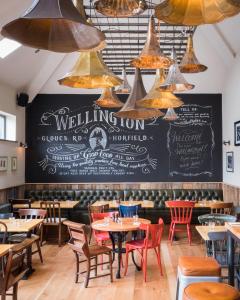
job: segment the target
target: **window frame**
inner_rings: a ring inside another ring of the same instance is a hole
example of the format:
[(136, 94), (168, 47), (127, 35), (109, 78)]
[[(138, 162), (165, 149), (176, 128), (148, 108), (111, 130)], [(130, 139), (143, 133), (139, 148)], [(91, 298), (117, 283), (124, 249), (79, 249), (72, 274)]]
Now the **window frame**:
[(6, 115), (4, 115), (0, 113), (0, 119), (3, 119), (3, 137), (1, 138), (0, 136), (0, 140), (6, 140)]

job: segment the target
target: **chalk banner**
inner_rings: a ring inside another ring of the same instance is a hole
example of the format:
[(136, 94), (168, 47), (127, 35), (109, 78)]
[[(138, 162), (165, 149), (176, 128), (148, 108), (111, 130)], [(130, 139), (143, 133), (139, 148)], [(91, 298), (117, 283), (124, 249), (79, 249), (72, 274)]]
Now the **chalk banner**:
[(97, 99), (97, 95), (38, 95), (31, 105), (27, 108), (27, 142), (29, 147), (26, 153), (26, 182), (50, 182), (54, 183), (61, 182), (111, 182), (186, 181), (198, 180), (207, 181), (221, 181), (221, 167), (216, 162), (216, 155), (220, 159), (221, 149), (219, 144), (221, 133), (220, 118), (215, 114), (222, 109), (216, 110), (216, 104), (221, 107), (221, 101), (207, 105), (194, 103), (194, 96), (191, 102), (176, 110), (179, 116), (179, 120), (169, 123), (159, 118), (146, 121), (138, 120), (119, 119), (114, 116), (115, 111), (101, 108), (92, 101)]

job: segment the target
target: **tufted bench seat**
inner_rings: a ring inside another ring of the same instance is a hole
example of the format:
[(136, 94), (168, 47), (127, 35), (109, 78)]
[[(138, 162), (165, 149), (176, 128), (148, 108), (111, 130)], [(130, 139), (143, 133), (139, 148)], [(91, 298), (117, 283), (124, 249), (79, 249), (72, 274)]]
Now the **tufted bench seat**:
[[(111, 189), (93, 189), (71, 190), (45, 190), (26, 190), (25, 197), (35, 200), (77, 200), (79, 203), (72, 213), (72, 220), (80, 222), (88, 223), (88, 215), (87, 209), (88, 205), (93, 203), (98, 200), (148, 200), (154, 202), (154, 208), (145, 210), (145, 217), (149, 219), (155, 224), (158, 220), (161, 216), (167, 224), (170, 220), (169, 211), (165, 206), (165, 201), (178, 199), (185, 200), (223, 200), (223, 194), (222, 190), (188, 189), (143, 189), (139, 190), (135, 189), (127, 189), (123, 190)], [(210, 209), (200, 208), (195, 208), (193, 215), (193, 223), (198, 223), (197, 217), (202, 214), (209, 213)], [(143, 210), (140, 210), (140, 215), (143, 214)]]

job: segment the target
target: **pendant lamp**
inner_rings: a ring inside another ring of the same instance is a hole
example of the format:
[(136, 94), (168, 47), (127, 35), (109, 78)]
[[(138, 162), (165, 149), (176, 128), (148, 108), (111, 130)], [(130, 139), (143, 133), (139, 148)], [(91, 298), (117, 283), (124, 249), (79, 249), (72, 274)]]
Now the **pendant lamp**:
[(176, 54), (174, 49), (172, 49), (171, 58), (175, 60), (176, 61), (170, 68), (167, 77), (165, 81), (160, 87), (158, 90), (163, 91), (178, 92), (182, 92), (193, 89), (194, 87), (194, 85), (188, 83), (181, 73), (178, 66)]
[(166, 109), (170, 108), (179, 107), (183, 105), (183, 102), (171, 92), (162, 92), (157, 89), (164, 83), (165, 79), (165, 73), (163, 69), (158, 69), (157, 68), (156, 73), (155, 81), (151, 89), (148, 93), (143, 99), (138, 101), (138, 105), (142, 107), (151, 108), (162, 109)]
[(117, 94), (129, 94), (131, 91), (131, 87), (128, 82), (125, 68), (123, 68), (122, 71), (122, 76), (123, 82), (118, 88), (116, 91)]
[(123, 106), (125, 104), (119, 100), (113, 88), (105, 88), (102, 93), (102, 94), (98, 100), (94, 102), (98, 105), (98, 106), (106, 108), (119, 108)]
[(150, 69), (167, 68), (171, 67), (169, 66), (174, 63), (174, 61), (168, 57), (165, 56), (161, 53), (160, 46), (155, 30), (155, 25), (154, 18), (155, 17), (151, 16), (149, 21), (147, 37), (144, 47), (141, 53), (137, 58), (134, 59), (129, 63), (133, 66), (137, 68)]
[(235, 0), (232, 1), (228, 0), (166, 0), (161, 2), (155, 8), (155, 14), (158, 19), (170, 24), (187, 25), (194, 26), (204, 24), (213, 24), (219, 22), (228, 17), (234, 16), (240, 12), (240, 9), (230, 2), (238, 2)]
[(197, 73), (202, 72), (207, 70), (207, 67), (204, 65), (200, 64), (195, 54), (193, 46), (193, 38), (191, 34), (188, 38), (187, 46), (186, 51), (181, 62), (179, 66), (180, 71), (183, 73)]
[(169, 121), (174, 121), (178, 119), (179, 118), (174, 109), (172, 108), (168, 108), (168, 109), (164, 117), (163, 118), (164, 120)]
[(95, 51), (90, 52), (81, 52), (79, 58), (77, 62), (71, 71), (67, 74), (62, 79), (58, 80), (59, 84), (74, 88), (85, 88), (89, 89), (98, 88), (103, 88), (117, 86), (121, 84), (122, 80), (112, 72), (108, 68), (104, 62), (100, 53)]
[(158, 117), (163, 115), (163, 113), (156, 109), (151, 109), (141, 108), (137, 105), (137, 101), (143, 98), (146, 94), (141, 75), (140, 69), (136, 68), (135, 70), (135, 74), (134, 83), (131, 93), (128, 98), (126, 102), (120, 111), (114, 114), (117, 117), (128, 119), (140, 120), (151, 119), (155, 117)]
[[(38, 49), (50, 50), (50, 51), (67, 53), (82, 50), (88, 50), (88, 51), (97, 47), (106, 39), (102, 32), (93, 26), (87, 23), (86, 18), (78, 11), (70, 0), (36, 0), (23, 16), (9, 23), (2, 28), (1, 34), (5, 37), (15, 40), (24, 45)], [(78, 0), (78, 9), (82, 4), (82, 0)]]
[(142, 14), (147, 8), (147, 4), (146, 4), (145, 0), (97, 0), (94, 4), (95, 9), (100, 13), (108, 17), (128, 17)]
[(235, 6), (240, 7), (240, 0), (227, 0), (228, 3)]

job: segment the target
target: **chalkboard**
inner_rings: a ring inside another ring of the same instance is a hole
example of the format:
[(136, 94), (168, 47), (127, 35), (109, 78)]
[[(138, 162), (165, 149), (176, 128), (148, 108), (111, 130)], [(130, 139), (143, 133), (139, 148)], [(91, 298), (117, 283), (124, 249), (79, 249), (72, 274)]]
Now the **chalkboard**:
[[(172, 123), (159, 118), (146, 121), (114, 118), (114, 109), (109, 110), (101, 108), (93, 102), (98, 99), (99, 95), (51, 95), (39, 94), (27, 108), (26, 113), (26, 139), (28, 146), (26, 153), (26, 183), (70, 183), (93, 182), (183, 182), (199, 181), (206, 182), (222, 182), (222, 105), (221, 94), (184, 94), (179, 95), (186, 104), (176, 110), (180, 118)], [(126, 101), (126, 95), (122, 95), (121, 100)]]

